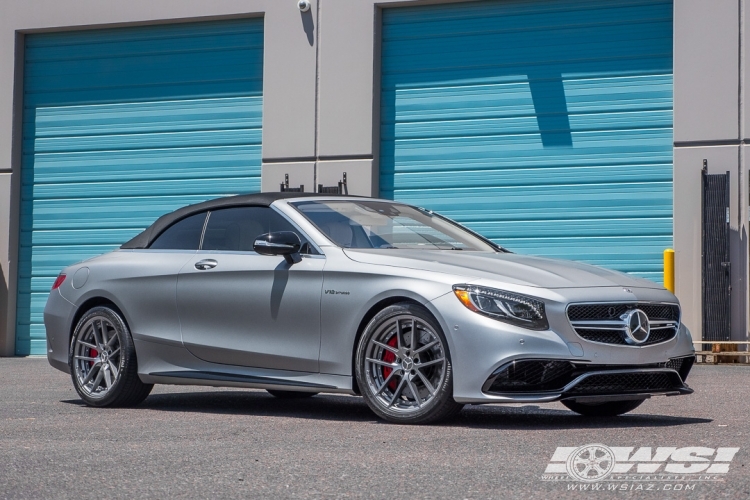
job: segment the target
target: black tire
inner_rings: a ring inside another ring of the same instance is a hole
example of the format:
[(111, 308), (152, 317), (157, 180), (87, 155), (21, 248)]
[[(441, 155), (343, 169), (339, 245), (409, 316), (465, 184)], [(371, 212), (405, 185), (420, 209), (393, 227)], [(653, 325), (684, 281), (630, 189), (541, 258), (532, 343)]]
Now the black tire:
[(267, 389), (267, 392), (273, 396), (280, 399), (297, 399), (313, 397), (319, 393), (316, 392), (292, 391), (280, 390), (275, 390)]
[[(355, 358), (355, 369), (358, 386), (367, 404), (376, 415), (387, 421), (400, 424), (426, 424), (441, 421), (457, 414), (463, 406), (453, 400), (453, 376), (447, 342), (444, 333), (435, 319), (424, 307), (410, 303), (399, 303), (385, 308), (371, 320), (360, 337)], [(368, 360), (368, 352), (390, 353), (373, 342), (383, 340), (383, 335), (398, 336), (400, 331), (403, 338), (403, 360), (393, 353), (394, 365), (401, 363), (400, 367), (393, 369), (385, 375), (387, 368), (381, 372), (377, 371), (380, 365)], [(416, 347), (408, 347), (407, 337), (411, 343), (411, 331), (397, 326), (402, 321), (408, 321), (413, 317), (416, 323), (411, 323), (418, 332)], [(440, 339), (439, 351), (434, 351), (437, 347), (418, 353), (421, 339), (432, 339), (421, 347)], [(405, 389), (394, 389), (389, 385), (389, 379), (397, 377), (401, 374), (397, 387), (410, 387), (411, 399), (405, 395)], [(420, 368), (425, 359), (439, 370), (439, 375), (435, 371), (430, 375), (425, 368)], [(430, 382), (436, 381), (432, 387), (433, 393), (422, 380), (426, 378)], [(433, 351), (437, 353), (433, 358), (426, 357)], [(376, 382), (381, 384), (381, 392), (377, 391)], [(423, 401), (421, 396), (426, 390), (427, 395)], [(393, 403), (386, 405), (388, 396)], [(409, 365), (415, 368), (408, 370)]]
[[(151, 392), (153, 384), (144, 384), (138, 376), (136, 354), (132, 338), (127, 325), (119, 313), (111, 307), (97, 306), (86, 312), (76, 325), (69, 351), (69, 365), (74, 386), (80, 397), (87, 405), (97, 407), (125, 407), (134, 406), (142, 402)], [(100, 385), (94, 385), (98, 379)], [(101, 337), (100, 341), (96, 341), (97, 337)]]
[(583, 416), (596, 417), (612, 417), (624, 414), (633, 410), (640, 406), (646, 399), (638, 399), (636, 400), (610, 401), (599, 403), (580, 403), (574, 400), (563, 400), (561, 403), (571, 410)]

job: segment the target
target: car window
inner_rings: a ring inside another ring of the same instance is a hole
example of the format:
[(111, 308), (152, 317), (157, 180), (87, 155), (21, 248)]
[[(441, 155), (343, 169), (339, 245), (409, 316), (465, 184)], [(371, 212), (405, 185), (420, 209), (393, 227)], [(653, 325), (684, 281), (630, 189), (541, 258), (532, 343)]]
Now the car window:
[(347, 201), (309, 201), (292, 203), (300, 212), (336, 244), (344, 248), (407, 249), (431, 249), (477, 251), (496, 251), (496, 247), (478, 237), (457, 224), (434, 213), (406, 205), (382, 201)]
[(149, 248), (155, 249), (194, 250), (198, 250), (207, 212), (202, 212), (178, 221), (163, 232), (153, 241)]
[(283, 231), (290, 231), (295, 233), (299, 236), (302, 243), (301, 253), (313, 253), (305, 237), (288, 221), (273, 209), (266, 207), (240, 207), (217, 210), (210, 212), (201, 250), (247, 251), (253, 251), (253, 244), (257, 237), (265, 233)]

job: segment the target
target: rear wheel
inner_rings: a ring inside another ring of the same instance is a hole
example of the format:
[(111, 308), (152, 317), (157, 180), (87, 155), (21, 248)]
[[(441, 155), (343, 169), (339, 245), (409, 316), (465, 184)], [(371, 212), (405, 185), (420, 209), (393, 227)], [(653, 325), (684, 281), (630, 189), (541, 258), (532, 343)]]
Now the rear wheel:
[(71, 374), (76, 391), (86, 404), (97, 407), (128, 406), (136, 405), (144, 400), (153, 388), (153, 384), (145, 384), (138, 378), (136, 354), (131, 335), (127, 326), (119, 313), (109, 307), (99, 306), (88, 311), (79, 321), (72, 337), (69, 355)]
[(275, 390), (267, 389), (267, 392), (277, 398), (282, 399), (293, 399), (308, 398), (319, 394), (316, 392), (293, 391), (279, 390)]
[(572, 400), (565, 400), (561, 401), (566, 407), (575, 412), (585, 416), (606, 417), (617, 416), (632, 411), (642, 404), (646, 400), (642, 399), (635, 400), (611, 401), (599, 403), (582, 403)]
[(409, 303), (400, 303), (385, 308), (370, 321), (360, 339), (355, 362), (357, 383), (367, 404), (380, 417), (391, 422), (406, 424), (421, 424), (435, 422), (456, 414), (464, 406), (453, 401), (452, 368), (445, 338), (441, 328), (429, 312), (421, 306)]

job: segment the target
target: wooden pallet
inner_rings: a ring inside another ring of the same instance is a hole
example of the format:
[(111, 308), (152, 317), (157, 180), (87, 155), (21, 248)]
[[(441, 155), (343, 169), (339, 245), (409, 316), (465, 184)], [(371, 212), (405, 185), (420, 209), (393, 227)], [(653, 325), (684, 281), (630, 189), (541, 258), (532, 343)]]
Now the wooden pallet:
[(743, 345), (750, 346), (750, 342), (746, 341), (693, 341), (693, 345), (712, 345), (711, 350), (697, 350), (695, 353), (697, 358), (697, 362), (702, 363), (709, 363), (718, 364), (721, 358), (727, 358), (725, 362), (750, 364), (750, 350), (741, 351), (737, 349)]

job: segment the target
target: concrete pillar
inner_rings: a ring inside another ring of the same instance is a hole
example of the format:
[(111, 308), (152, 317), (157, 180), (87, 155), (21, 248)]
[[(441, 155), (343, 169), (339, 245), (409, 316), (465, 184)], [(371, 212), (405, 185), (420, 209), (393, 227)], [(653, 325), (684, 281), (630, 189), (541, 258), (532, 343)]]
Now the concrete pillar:
[(740, 106), (742, 87), (742, 54), (745, 41), (741, 35), (741, 11), (746, 0), (718, 0), (710, 2), (699, 0), (676, 0), (674, 4), (674, 243), (676, 254), (676, 293), (683, 306), (683, 320), (697, 341), (701, 339), (702, 332), (701, 185), (701, 171), (703, 159), (708, 159), (709, 173), (730, 172), (731, 195), (730, 206), (730, 256), (732, 263), (732, 338), (747, 339), (747, 229), (748, 224), (747, 167), (744, 161), (744, 125), (747, 115)]

